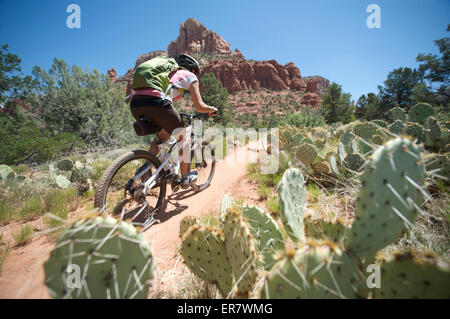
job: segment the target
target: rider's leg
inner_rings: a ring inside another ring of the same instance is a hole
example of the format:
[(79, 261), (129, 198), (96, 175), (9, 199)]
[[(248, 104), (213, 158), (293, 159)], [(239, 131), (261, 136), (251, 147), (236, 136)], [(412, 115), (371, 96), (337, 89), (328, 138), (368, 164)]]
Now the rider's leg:
[(159, 147), (158, 143), (161, 142), (166, 142), (169, 140), (170, 136), (170, 134), (166, 131), (163, 129), (161, 129), (157, 134), (158, 139), (155, 138), (152, 142), (149, 149), (149, 152), (156, 156), (158, 155), (159, 151)]
[(179, 150), (180, 166), (182, 179), (181, 182), (182, 187), (188, 187), (191, 181), (195, 180), (197, 176), (197, 172), (193, 171), (189, 172), (189, 166), (191, 163), (191, 155), (190, 144), (186, 138), (186, 132), (185, 128), (178, 128), (173, 131), (173, 135), (180, 141), (179, 146)]

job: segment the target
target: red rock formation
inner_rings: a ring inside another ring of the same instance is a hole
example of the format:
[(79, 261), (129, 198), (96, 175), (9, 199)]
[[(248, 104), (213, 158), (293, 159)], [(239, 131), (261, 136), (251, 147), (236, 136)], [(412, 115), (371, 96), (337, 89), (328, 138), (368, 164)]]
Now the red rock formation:
[(230, 46), (223, 38), (214, 32), (209, 30), (193, 18), (188, 18), (185, 22), (180, 24), (180, 32), (177, 39), (169, 44), (168, 51), (169, 56), (184, 52), (188, 53), (203, 52), (209, 53), (230, 54), (232, 53)]
[[(213, 72), (228, 91), (233, 93), (244, 90), (265, 88), (279, 91), (289, 89), (310, 93), (304, 96), (305, 105), (319, 105), (320, 97), (329, 85), (329, 81), (323, 78), (315, 76), (307, 83), (301, 76), (300, 71), (294, 63), (290, 62), (283, 66), (274, 60), (253, 62), (245, 60), (243, 54), (237, 48), (233, 53), (229, 44), (219, 35), (202, 25), (196, 20), (191, 18), (180, 24), (180, 33), (177, 39), (168, 45), (168, 56), (174, 55), (184, 52), (193, 54), (198, 52), (211, 53), (219, 55), (220, 60), (208, 60), (212, 57), (207, 56), (198, 60), (207, 64), (202, 66), (202, 74)], [(135, 67), (148, 60), (159, 55), (167, 55), (166, 51), (153, 51), (138, 57)], [(132, 92), (131, 86), (135, 68), (133, 68), (117, 80), (127, 82), (127, 95)]]
[(306, 87), (306, 83), (305, 82), (301, 77), (300, 71), (297, 66), (294, 63), (290, 62), (284, 66), (285, 69), (288, 73), (291, 80), (290, 86), (291, 88), (301, 92), (305, 91)]
[(322, 95), (322, 94), (326, 92), (327, 89), (330, 84), (330, 81), (327, 79), (320, 76), (310, 76), (308, 77), (304, 77), (304, 80), (307, 82), (313, 80), (315, 80), (317, 83), (317, 92), (321, 97)]
[(317, 88), (317, 81), (314, 79), (310, 79), (310, 80), (306, 82), (306, 93), (318, 93)]
[(235, 92), (243, 90), (265, 88), (279, 91), (291, 88), (300, 92), (304, 92), (306, 85), (300, 75), (300, 71), (293, 63), (289, 63), (285, 66), (281, 65), (274, 60), (251, 62), (244, 60), (215, 60), (206, 66), (202, 67), (202, 74), (209, 73), (214, 73), (217, 78), (221, 81), (226, 89), (230, 92)]
[(305, 93), (302, 97), (301, 104), (305, 106), (309, 106), (316, 107), (320, 105), (321, 101), (321, 100), (320, 96), (316, 93)]
[(112, 82), (116, 82), (117, 80), (117, 70), (116, 72), (115, 68), (112, 68), (107, 71), (107, 75), (108, 75)]

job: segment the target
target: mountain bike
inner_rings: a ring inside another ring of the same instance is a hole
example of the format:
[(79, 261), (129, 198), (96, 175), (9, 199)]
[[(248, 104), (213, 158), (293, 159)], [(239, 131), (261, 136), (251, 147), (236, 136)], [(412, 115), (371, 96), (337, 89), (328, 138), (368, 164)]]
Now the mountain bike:
[[(178, 153), (178, 147), (181, 143), (172, 136), (170, 140), (164, 143), (159, 142), (160, 153), (156, 156), (145, 150), (135, 150), (125, 153), (114, 161), (106, 170), (101, 177), (95, 194), (94, 207), (107, 212), (111, 211), (113, 215), (121, 215), (121, 218), (130, 218), (133, 224), (142, 226), (144, 231), (154, 223), (159, 221), (154, 216), (165, 211), (166, 205), (166, 193), (167, 185), (170, 184), (172, 193), (178, 192), (181, 184), (180, 159)], [(209, 142), (199, 140), (191, 127), (194, 119), (206, 119), (209, 115), (204, 113), (196, 114), (190, 114), (180, 113), (181, 118), (187, 122), (186, 131), (186, 137), (191, 146), (189, 172), (193, 169), (197, 170), (199, 176), (188, 186), (195, 192), (200, 192), (209, 186), (213, 177), (215, 169), (215, 149)], [(139, 122), (150, 127), (149, 131), (154, 132), (160, 130), (151, 120), (141, 117)]]

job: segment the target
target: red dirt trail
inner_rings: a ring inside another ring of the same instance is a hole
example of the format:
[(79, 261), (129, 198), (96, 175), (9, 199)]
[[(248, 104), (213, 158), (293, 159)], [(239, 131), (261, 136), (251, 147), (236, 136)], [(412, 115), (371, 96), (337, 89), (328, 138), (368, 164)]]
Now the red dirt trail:
[[(222, 196), (227, 193), (236, 198), (243, 197), (248, 204), (256, 204), (258, 200), (254, 186), (249, 183), (245, 176), (247, 172), (247, 162), (236, 162), (231, 163), (225, 160), (217, 161), (214, 177), (210, 186), (202, 192), (196, 194), (190, 190), (180, 190), (172, 196), (169, 185), (167, 195), (168, 205), (165, 213), (158, 217), (162, 223), (155, 224), (144, 233), (145, 238), (150, 242), (153, 248), (156, 262), (157, 277), (161, 278), (164, 273), (176, 266), (176, 251), (180, 245), (179, 232), (179, 224), (183, 217), (189, 215), (198, 216), (212, 212), (218, 212)], [(11, 248), (3, 265), (0, 275), (0, 298), (50, 298), (44, 282), (43, 264), (47, 259), (54, 245), (54, 241), (47, 236), (42, 235), (35, 238), (25, 246)], [(0, 228), (0, 232), (4, 233), (3, 240), (10, 238), (10, 231), (20, 229), (20, 224), (13, 223)], [(85, 207), (80, 207), (74, 213), (75, 215), (85, 212)], [(246, 147), (239, 147), (234, 151), (245, 151)]]

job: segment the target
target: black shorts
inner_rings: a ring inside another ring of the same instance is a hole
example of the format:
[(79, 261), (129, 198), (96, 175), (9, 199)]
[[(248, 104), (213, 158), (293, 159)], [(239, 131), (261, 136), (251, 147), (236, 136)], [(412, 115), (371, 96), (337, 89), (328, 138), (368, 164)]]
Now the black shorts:
[(130, 103), (130, 109), (133, 116), (137, 121), (141, 115), (146, 116), (153, 120), (160, 128), (165, 130), (170, 134), (177, 128), (183, 128), (184, 124), (177, 110), (173, 107), (171, 102), (167, 100), (160, 98), (151, 96), (141, 95), (134, 95)]

